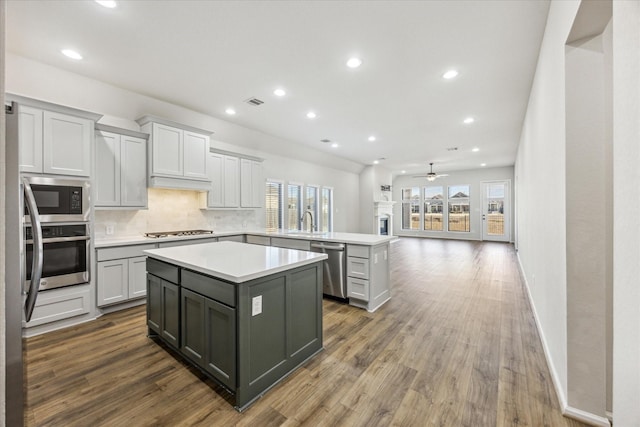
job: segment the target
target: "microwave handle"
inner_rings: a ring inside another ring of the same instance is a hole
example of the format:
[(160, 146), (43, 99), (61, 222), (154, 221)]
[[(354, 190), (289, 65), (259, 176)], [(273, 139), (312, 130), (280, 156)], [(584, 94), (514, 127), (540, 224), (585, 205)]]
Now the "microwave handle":
[(31, 269), (31, 280), (25, 304), (25, 313), (27, 322), (31, 320), (36, 301), (42, 273), (43, 265), (43, 253), (42, 230), (38, 210), (33, 192), (27, 178), (23, 178), (24, 194), (31, 222), (33, 238), (33, 257)]

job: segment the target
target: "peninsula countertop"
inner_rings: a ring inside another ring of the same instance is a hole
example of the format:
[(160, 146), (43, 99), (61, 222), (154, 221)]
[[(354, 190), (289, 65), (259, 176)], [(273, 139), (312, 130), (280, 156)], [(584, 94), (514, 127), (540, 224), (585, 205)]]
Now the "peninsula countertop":
[(241, 283), (298, 267), (321, 261), (327, 258), (326, 254), (234, 242), (220, 242), (206, 243), (190, 246), (181, 246), (157, 249), (153, 249), (142, 251), (148, 256), (162, 261), (199, 272), (214, 277), (234, 283)]
[(151, 238), (145, 237), (141, 234), (136, 236), (123, 236), (119, 237), (107, 236), (97, 236), (95, 242), (95, 247), (99, 248), (139, 244), (158, 243), (172, 241), (203, 239), (209, 239), (219, 237), (235, 235), (248, 235), (285, 238), (291, 239), (321, 241), (362, 245), (369, 246), (374, 246), (396, 240), (396, 236), (377, 235), (371, 234), (336, 232), (321, 232), (307, 233), (296, 231), (291, 232), (286, 230), (268, 231), (264, 229), (241, 229), (237, 230), (214, 231), (210, 234), (156, 238)]

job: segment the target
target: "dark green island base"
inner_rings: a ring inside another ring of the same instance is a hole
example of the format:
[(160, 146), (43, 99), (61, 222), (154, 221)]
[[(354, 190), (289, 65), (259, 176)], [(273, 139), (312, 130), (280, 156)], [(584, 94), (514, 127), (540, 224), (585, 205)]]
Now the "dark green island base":
[(323, 349), (322, 332), (322, 261), (317, 262), (241, 283), (233, 283), (149, 257), (147, 261), (147, 321), (149, 336), (161, 340), (182, 355), (186, 360), (234, 394), (236, 410), (242, 411), (268, 390)]

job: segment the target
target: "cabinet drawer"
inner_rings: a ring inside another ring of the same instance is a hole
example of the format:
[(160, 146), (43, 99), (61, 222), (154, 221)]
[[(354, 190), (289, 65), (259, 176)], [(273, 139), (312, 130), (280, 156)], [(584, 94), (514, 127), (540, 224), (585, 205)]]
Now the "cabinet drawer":
[(96, 249), (96, 257), (97, 261), (104, 261), (145, 256), (142, 250), (156, 249), (156, 243), (152, 244), (133, 245), (114, 247)]
[(77, 286), (82, 289), (77, 291), (69, 290), (76, 288), (64, 288), (40, 293), (36, 302), (31, 320), (26, 325), (27, 328), (90, 313), (90, 290), (89, 286)]
[(183, 288), (189, 289), (202, 295), (220, 302), (232, 307), (235, 307), (235, 285), (207, 276), (184, 269), (182, 271), (181, 284)]
[(364, 301), (369, 301), (369, 281), (367, 280), (353, 278), (349, 277), (347, 280), (347, 295), (349, 298), (353, 298)]
[(271, 240), (269, 237), (263, 236), (247, 235), (246, 238), (246, 243), (253, 244), (268, 246), (272, 245), (271, 244)]
[(292, 239), (272, 237), (271, 240), (271, 246), (279, 247), (283, 248), (310, 251), (310, 241)]
[(230, 241), (244, 243), (245, 239), (244, 240), (244, 235), (234, 235), (232, 236), (222, 236), (218, 238), (218, 241)]
[(363, 279), (369, 279), (369, 259), (362, 258), (358, 258), (349, 256), (347, 259), (347, 276), (352, 277)]
[(180, 246), (193, 245), (199, 244), (210, 243), (218, 241), (218, 239), (214, 237), (215, 238), (207, 238), (187, 240), (182, 240), (162, 242), (158, 244), (158, 248), (163, 248)]
[(147, 258), (146, 262), (146, 266), (147, 272), (161, 278), (166, 280), (175, 284), (180, 284), (179, 279), (180, 275), (179, 268), (170, 264), (150, 258)]
[(349, 244), (348, 246), (347, 244), (347, 256), (351, 257), (368, 258), (370, 257), (369, 252), (369, 247), (367, 246), (357, 245), (353, 245)]

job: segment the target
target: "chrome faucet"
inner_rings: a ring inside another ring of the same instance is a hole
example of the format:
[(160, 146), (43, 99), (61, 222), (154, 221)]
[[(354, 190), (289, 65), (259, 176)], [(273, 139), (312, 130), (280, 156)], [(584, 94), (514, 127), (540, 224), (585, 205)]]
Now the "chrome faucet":
[(315, 231), (314, 219), (313, 215), (313, 211), (308, 209), (304, 213), (301, 219), (302, 223), (302, 228), (304, 232), (305, 226), (304, 227), (307, 216), (309, 213), (311, 220), (308, 226), (309, 229), (308, 232), (312, 232)]

